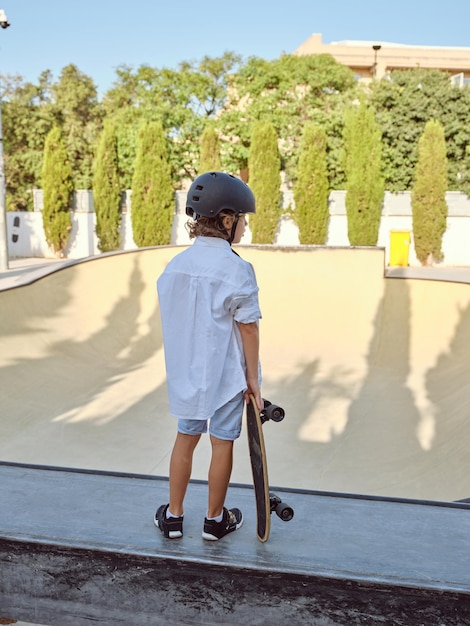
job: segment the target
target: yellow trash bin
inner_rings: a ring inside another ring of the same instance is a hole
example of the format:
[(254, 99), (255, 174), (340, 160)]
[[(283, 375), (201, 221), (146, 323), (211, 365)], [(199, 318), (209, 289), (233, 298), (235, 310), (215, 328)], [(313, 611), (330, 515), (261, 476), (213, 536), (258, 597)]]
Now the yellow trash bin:
[(409, 250), (411, 239), (411, 235), (410, 231), (390, 231), (390, 253), (389, 266), (409, 266)]

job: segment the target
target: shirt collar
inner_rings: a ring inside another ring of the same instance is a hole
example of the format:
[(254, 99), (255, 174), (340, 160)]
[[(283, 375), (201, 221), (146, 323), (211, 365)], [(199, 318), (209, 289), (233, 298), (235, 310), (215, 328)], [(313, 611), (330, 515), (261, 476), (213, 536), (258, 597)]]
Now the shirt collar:
[(227, 240), (217, 237), (211, 237), (197, 236), (193, 244), (194, 245), (218, 248), (226, 248), (224, 247), (232, 248)]

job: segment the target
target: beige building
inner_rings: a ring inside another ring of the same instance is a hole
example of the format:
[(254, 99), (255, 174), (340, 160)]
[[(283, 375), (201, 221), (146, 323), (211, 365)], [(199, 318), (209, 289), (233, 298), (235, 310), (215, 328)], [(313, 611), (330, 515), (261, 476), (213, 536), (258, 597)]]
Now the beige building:
[(298, 55), (319, 54), (329, 54), (338, 62), (351, 68), (356, 74), (359, 80), (368, 81), (375, 77), (382, 78), (392, 71), (398, 69), (422, 68), (437, 69), (448, 72), (452, 77), (453, 82), (459, 85), (470, 84), (470, 47), (449, 47), (409, 45), (378, 41), (356, 41), (350, 40), (335, 42), (329, 44), (323, 43), (321, 34), (313, 34), (293, 52)]

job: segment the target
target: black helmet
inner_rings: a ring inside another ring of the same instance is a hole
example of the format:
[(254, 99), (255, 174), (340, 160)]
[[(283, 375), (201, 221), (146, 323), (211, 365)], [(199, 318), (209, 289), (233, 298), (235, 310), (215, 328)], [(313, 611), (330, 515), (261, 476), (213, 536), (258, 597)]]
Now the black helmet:
[(246, 183), (233, 175), (220, 172), (207, 172), (197, 177), (192, 183), (188, 193), (186, 205), (186, 214), (196, 219), (198, 216), (215, 217), (224, 209), (231, 210), (237, 215), (247, 213), (255, 213), (255, 198), (253, 193)]

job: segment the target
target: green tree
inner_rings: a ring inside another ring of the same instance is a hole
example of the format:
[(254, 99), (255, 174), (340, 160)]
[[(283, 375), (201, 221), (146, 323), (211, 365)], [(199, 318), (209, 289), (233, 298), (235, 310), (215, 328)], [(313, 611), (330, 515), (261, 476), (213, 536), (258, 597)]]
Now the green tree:
[(412, 203), (413, 233), (414, 245), (417, 257), (422, 264), (431, 264), (434, 260), (439, 261), (443, 259), (442, 246), (442, 238), (446, 229), (447, 207), (445, 195), (447, 188), (447, 167), (446, 146), (444, 130), (441, 124), (435, 120), (430, 120), (426, 125), (418, 145), (418, 160), (416, 168), (415, 179), (411, 195)]
[(305, 121), (314, 120), (327, 131), (327, 153), (330, 184), (341, 182), (343, 176), (339, 156), (342, 133), (342, 112), (346, 95), (355, 85), (353, 73), (328, 55), (302, 56), (284, 55), (278, 60), (269, 62), (253, 58), (242, 64), (239, 56), (229, 51), (217, 58), (205, 57), (199, 62), (182, 62), (178, 70), (160, 69), (142, 65), (137, 70), (124, 66), (118, 67), (116, 83), (105, 95), (103, 101), (107, 118), (114, 121), (118, 130), (118, 147), (121, 170), (121, 188), (128, 188), (131, 183), (136, 151), (138, 129), (143, 121), (161, 121), (166, 135), (171, 139), (168, 152), (175, 188), (187, 177), (193, 178), (198, 171), (201, 135), (209, 120), (214, 122), (220, 139), (221, 167), (227, 171), (239, 171), (247, 168), (252, 126), (256, 121), (268, 121), (272, 123), (280, 139), (279, 146), (283, 168), (291, 179), (295, 177), (299, 140)]
[(189, 164), (196, 161), (199, 150), (196, 141), (186, 137), (193, 134), (198, 137), (203, 124), (190, 106), (191, 100), (190, 88), (182, 72), (173, 70), (160, 70), (146, 66), (141, 66), (135, 71), (122, 65), (118, 70), (118, 80), (113, 88), (104, 96), (104, 104), (106, 111), (106, 118), (114, 123), (117, 129), (119, 161), (121, 172), (121, 188), (126, 189), (132, 186), (139, 133), (142, 126), (147, 123), (157, 123), (162, 125), (165, 133), (171, 140), (167, 147), (167, 158), (170, 163), (175, 185), (183, 177)]
[(451, 83), (449, 74), (440, 71), (417, 68), (410, 70), (399, 70), (392, 72), (388, 78), (377, 81), (372, 85), (371, 104), (376, 109), (376, 117), (382, 129), (383, 151), (383, 168), (387, 189), (391, 191), (400, 191), (412, 189), (418, 154), (418, 142), (427, 122), (432, 119), (440, 121), (445, 131), (448, 162), (449, 188), (470, 194), (470, 126), (468, 122), (470, 118), (470, 90), (468, 86), (461, 88)]
[(56, 123), (61, 127), (71, 164), (75, 189), (90, 189), (92, 185), (92, 172), (94, 155), (99, 135), (102, 129), (102, 119), (103, 111), (97, 97), (97, 90), (93, 80), (82, 72), (73, 64), (69, 64), (62, 69), (58, 82), (52, 85), (53, 104), (52, 108)]
[(353, 92), (356, 88), (353, 72), (337, 62), (329, 55), (283, 55), (278, 59), (270, 62), (253, 56), (232, 75), (226, 103), (217, 119), (222, 138), (226, 140), (222, 146), (222, 161), (225, 168), (231, 171), (247, 168), (251, 127), (256, 121), (270, 121), (279, 137), (279, 146), (283, 169), (286, 173), (289, 181), (295, 181), (299, 144), (305, 122), (312, 121), (325, 128), (327, 135), (327, 154), (332, 183), (337, 174), (342, 176), (337, 166), (342, 138), (342, 121), (345, 95)]
[(104, 129), (99, 140), (96, 157), (94, 162), (93, 183), (93, 192), (96, 221), (96, 232), (99, 242), (99, 248), (102, 252), (106, 252), (119, 249), (120, 243), (120, 232), (121, 214), (120, 210), (121, 194), (119, 183), (117, 138), (114, 126), (105, 123)]
[(329, 192), (326, 155), (326, 134), (324, 130), (312, 122), (308, 122), (305, 127), (300, 148), (300, 154), (296, 184), (294, 188), (295, 210), (294, 216), (299, 230), (300, 244), (325, 244), (327, 236), (329, 215), (328, 202)]
[(132, 222), (134, 241), (140, 247), (170, 244), (171, 239), (171, 230), (175, 205), (170, 166), (168, 159), (166, 139), (161, 122), (144, 122), (138, 136), (136, 161), (132, 185)]
[(205, 118), (211, 118), (220, 112), (227, 100), (227, 94), (231, 81), (231, 75), (241, 64), (241, 56), (235, 53), (227, 51), (221, 57), (214, 57), (204, 56), (201, 61), (192, 63), (185, 62), (180, 64), (180, 70), (185, 76), (192, 96), (191, 101), (192, 107), (196, 113), (202, 114)]
[(221, 171), (220, 146), (219, 137), (212, 124), (208, 124), (204, 129), (200, 141), (200, 159), (198, 173), (199, 174), (210, 171)]
[(45, 236), (50, 247), (58, 254), (62, 255), (69, 238), (71, 227), (71, 217), (70, 213), (73, 189), (73, 181), (71, 168), (64, 142), (59, 128), (55, 127), (49, 133), (45, 141), (42, 175), (43, 201), (44, 206), (42, 214)]
[(368, 107), (363, 100), (358, 106), (351, 107), (346, 113), (344, 132), (344, 138), (346, 185), (346, 206), (348, 225), (348, 236), (351, 246), (373, 246), (377, 244), (381, 215), (381, 211), (384, 193), (384, 182), (381, 172), (381, 130), (375, 120), (373, 108)]
[(269, 122), (259, 122), (254, 125), (249, 156), (249, 182), (256, 199), (256, 214), (249, 217), (253, 243), (273, 243), (278, 225), (280, 214), (280, 186), (281, 182), (280, 175), (280, 157), (278, 147), (278, 140), (275, 130)]
[(105, 94), (104, 104), (108, 117), (114, 120), (119, 130), (118, 135), (120, 161), (125, 176), (132, 176), (132, 169), (135, 159), (138, 130), (143, 121), (161, 121), (165, 134), (172, 139), (169, 145), (168, 156), (171, 165), (174, 185), (179, 185), (185, 177), (193, 178), (197, 172), (199, 157), (199, 140), (207, 121), (218, 115), (225, 103), (231, 71), (240, 64), (240, 56), (227, 51), (221, 57), (213, 58), (205, 56), (200, 62), (185, 62), (180, 64), (179, 70), (159, 69), (143, 65), (135, 71), (125, 66), (119, 67), (117, 71), (118, 79), (112, 89)]
[(53, 125), (53, 118), (50, 108), (50, 91), (51, 81), (49, 72), (45, 72), (40, 76), (38, 84), (26, 83), (20, 76), (12, 77), (2, 77), (2, 115), (4, 142), (6, 189), (7, 210), (14, 211), (33, 210), (32, 189), (41, 187), (41, 171), (43, 159), (45, 139)]
[(53, 81), (51, 72), (47, 69), (40, 76), (37, 84), (25, 83), (21, 77), (3, 77), (2, 81), (3, 101), (2, 106), (5, 149), (5, 166), (8, 204), (11, 210), (33, 209), (31, 190), (41, 186), (41, 174), (45, 140), (53, 126), (59, 126), (69, 157), (75, 188), (91, 189), (92, 175), (92, 161), (98, 134), (101, 129), (102, 109), (98, 102), (96, 88), (91, 79), (82, 73), (73, 65), (64, 67), (57, 82)]

